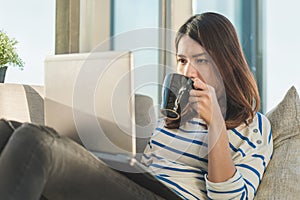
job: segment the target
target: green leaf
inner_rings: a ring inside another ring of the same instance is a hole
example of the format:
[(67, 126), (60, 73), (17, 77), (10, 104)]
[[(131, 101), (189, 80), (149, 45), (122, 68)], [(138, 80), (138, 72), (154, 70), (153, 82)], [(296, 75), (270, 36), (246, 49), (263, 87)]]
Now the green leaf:
[(17, 46), (18, 42), (17, 40), (13, 38), (9, 38), (7, 34), (4, 31), (0, 30), (0, 67), (2, 67), (7, 65), (11, 65), (19, 67), (21, 69), (23, 69), (25, 64), (23, 60), (21, 59), (17, 53), (16, 44)]

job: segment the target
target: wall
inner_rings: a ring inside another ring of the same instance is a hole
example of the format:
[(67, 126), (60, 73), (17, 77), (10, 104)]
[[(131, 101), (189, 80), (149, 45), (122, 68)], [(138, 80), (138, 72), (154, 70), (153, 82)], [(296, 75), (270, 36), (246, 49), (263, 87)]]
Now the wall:
[(283, 1), (277, 0), (266, 0), (266, 57), (267, 99), (267, 111), (269, 110), (279, 103), (288, 89), (294, 84), (297, 89), (300, 93), (300, 64), (299, 60), (300, 54), (300, 28), (299, 24), (300, 14), (299, 10), (300, 6), (300, 2), (296, 0), (287, 0)]

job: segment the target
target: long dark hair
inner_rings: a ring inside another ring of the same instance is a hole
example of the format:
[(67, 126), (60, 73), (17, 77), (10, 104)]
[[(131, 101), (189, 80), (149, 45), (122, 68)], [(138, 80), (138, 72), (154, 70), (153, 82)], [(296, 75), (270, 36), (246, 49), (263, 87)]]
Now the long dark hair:
[[(224, 83), (226, 94), (227, 104), (227, 108), (225, 121), (227, 129), (230, 129), (236, 127), (245, 122), (250, 123), (253, 121), (254, 113), (259, 110), (260, 100), (256, 82), (249, 68), (244, 55), (234, 27), (228, 19), (222, 15), (216, 13), (208, 12), (201, 14), (195, 15), (188, 19), (178, 30), (175, 43), (177, 53), (178, 48), (178, 44), (183, 35), (187, 35), (201, 45), (209, 54), (215, 63), (219, 71)], [(179, 120), (176, 126), (174, 122), (170, 123), (166, 123), (166, 127), (171, 128), (177, 128), (181, 120)]]

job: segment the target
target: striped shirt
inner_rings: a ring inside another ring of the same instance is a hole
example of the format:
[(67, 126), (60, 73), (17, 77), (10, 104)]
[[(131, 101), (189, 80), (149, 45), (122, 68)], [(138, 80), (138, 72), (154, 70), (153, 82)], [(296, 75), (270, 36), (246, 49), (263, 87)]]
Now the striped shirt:
[(208, 132), (206, 124), (203, 120), (196, 118), (189, 121), (178, 129), (168, 129), (164, 127), (164, 119), (160, 120), (157, 127), (153, 133), (145, 150), (142, 161), (157, 179), (165, 184), (181, 197), (185, 199), (253, 199), (264, 172), (271, 158), (273, 150), (273, 142), (270, 124), (267, 118), (260, 113), (257, 113), (252, 123), (248, 125), (242, 125), (233, 129), (227, 130), (232, 158), (237, 170), (233, 177), (224, 182), (216, 183), (211, 182), (207, 179), (208, 159)]

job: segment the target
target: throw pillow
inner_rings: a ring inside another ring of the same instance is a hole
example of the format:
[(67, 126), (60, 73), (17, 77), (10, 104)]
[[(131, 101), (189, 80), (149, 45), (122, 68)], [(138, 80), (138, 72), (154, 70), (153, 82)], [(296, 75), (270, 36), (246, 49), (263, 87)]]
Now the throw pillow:
[(266, 114), (266, 115), (270, 121), (272, 127), (274, 147), (273, 157), (268, 166), (257, 192), (255, 199), (267, 200), (268, 199), (299, 199), (300, 195), (300, 129), (300, 100), (295, 87), (291, 87), (281, 102), (272, 110)]

